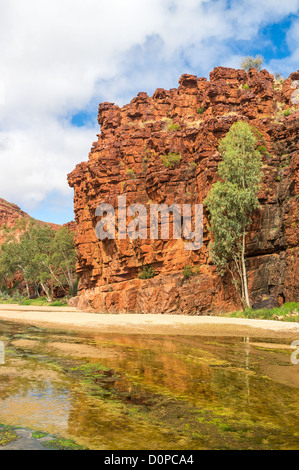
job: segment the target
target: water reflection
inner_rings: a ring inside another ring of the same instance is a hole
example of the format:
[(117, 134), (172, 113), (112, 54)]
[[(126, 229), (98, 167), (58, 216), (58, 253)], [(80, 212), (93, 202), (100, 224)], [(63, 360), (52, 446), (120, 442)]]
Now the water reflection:
[(288, 346), (272, 345), (263, 338), (251, 342), (250, 338), (135, 335), (103, 334), (88, 335), (27, 328), (0, 321), (0, 338), (6, 344), (6, 363), (0, 367), (0, 422), (20, 425), (48, 432), (62, 432), (64, 436), (74, 438), (79, 443), (95, 449), (137, 449), (264, 448), (298, 448), (299, 368), (290, 364)]

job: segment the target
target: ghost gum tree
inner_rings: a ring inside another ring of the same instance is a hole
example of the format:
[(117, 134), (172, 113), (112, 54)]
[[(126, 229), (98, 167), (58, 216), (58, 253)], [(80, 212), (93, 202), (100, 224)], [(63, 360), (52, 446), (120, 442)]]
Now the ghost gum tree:
[(219, 274), (224, 275), (228, 270), (231, 274), (233, 283), (241, 296), (243, 308), (250, 308), (245, 258), (246, 250), (245, 240), (248, 228), (251, 224), (253, 211), (259, 207), (257, 194), (260, 189), (262, 178), (262, 160), (260, 152), (256, 148), (257, 140), (251, 127), (247, 123), (240, 121), (232, 125), (224, 139), (220, 142), (219, 149), (223, 160), (218, 167), (218, 175), (220, 180), (215, 183), (204, 202), (209, 214), (210, 225), (209, 229), (212, 233), (212, 241), (210, 245), (211, 260), (216, 264)]

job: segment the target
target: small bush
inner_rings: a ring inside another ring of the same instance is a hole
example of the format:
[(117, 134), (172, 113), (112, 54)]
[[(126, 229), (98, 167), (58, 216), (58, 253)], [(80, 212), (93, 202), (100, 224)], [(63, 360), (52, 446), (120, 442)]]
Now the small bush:
[(126, 170), (127, 174), (128, 175), (130, 179), (136, 179), (136, 176), (133, 169), (130, 168)]
[(246, 83), (244, 84), (243, 85), (243, 89), (248, 90), (250, 89), (249, 85)]
[(189, 170), (191, 171), (195, 171), (197, 167), (197, 164), (194, 162), (190, 162), (188, 165)]
[(263, 309), (255, 310), (251, 308), (241, 311), (234, 312), (229, 314), (230, 317), (238, 318), (261, 319), (276, 320), (292, 322), (299, 322), (299, 303), (294, 302), (286, 303), (280, 307), (276, 307), (271, 310), (267, 309)]
[(283, 111), (284, 116), (290, 116), (288, 115), (292, 114), (292, 109), (290, 108), (287, 109)]
[(168, 130), (174, 132), (180, 129), (180, 126), (177, 124), (173, 124), (173, 123), (168, 126)]
[(205, 110), (203, 106), (202, 106), (198, 108), (197, 109), (197, 113), (199, 114), (203, 114)]
[(0, 291), (0, 300), (7, 301), (11, 300), (11, 298), (7, 292), (4, 292)]
[(163, 165), (167, 168), (172, 168), (177, 165), (178, 165), (181, 159), (181, 155), (178, 153), (169, 153), (169, 154), (162, 156), (162, 161)]
[(260, 153), (264, 154), (267, 153), (267, 150), (265, 146), (263, 145), (259, 145), (258, 147), (257, 145), (257, 149)]
[(137, 277), (140, 279), (148, 279), (153, 278), (156, 274), (156, 273), (155, 269), (151, 266), (144, 266), (140, 272), (138, 273)]
[(252, 68), (254, 68), (258, 70), (256, 71), (261, 71), (262, 65), (264, 61), (264, 60), (263, 56), (259, 55), (257, 55), (254, 57), (249, 56), (245, 58), (244, 57), (239, 67), (247, 72)]
[(193, 267), (189, 264), (185, 266), (183, 270), (183, 275), (185, 279), (189, 279), (191, 276), (195, 276), (200, 274), (200, 266), (195, 266)]
[(192, 266), (190, 265), (186, 265), (183, 270), (183, 275), (185, 279), (189, 279), (192, 275), (193, 277), (193, 273)]

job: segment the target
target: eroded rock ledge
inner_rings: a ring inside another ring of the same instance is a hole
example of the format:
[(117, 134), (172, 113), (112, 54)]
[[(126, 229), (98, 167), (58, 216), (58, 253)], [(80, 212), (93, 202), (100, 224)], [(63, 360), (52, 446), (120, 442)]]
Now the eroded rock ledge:
[[(78, 165), (68, 177), (68, 182), (74, 189), (74, 201), (77, 227), (76, 244), (78, 256), (77, 271), (80, 276), (79, 295), (72, 302), (81, 308), (100, 312), (123, 313), (159, 313), (212, 314), (236, 309), (241, 305), (228, 278), (219, 278), (209, 256), (209, 237), (205, 212), (203, 247), (197, 251), (186, 251), (182, 240), (114, 240), (98, 241), (95, 231), (96, 222), (95, 209), (99, 204), (105, 202), (117, 207), (117, 196), (126, 194), (127, 204), (141, 203), (148, 207), (153, 203), (201, 204), (216, 179), (217, 166), (221, 158), (217, 150), (219, 142), (235, 121), (244, 120), (256, 128), (264, 163), (264, 179), (259, 197), (262, 209), (255, 214), (252, 229), (247, 239), (249, 288), (252, 302), (262, 295), (270, 295), (281, 303), (285, 301), (299, 301), (299, 228), (299, 141), (298, 137), (299, 103), (299, 71), (279, 83), (265, 70), (258, 72), (253, 68), (248, 72), (218, 66), (211, 72), (209, 80), (191, 75), (182, 75), (177, 89), (157, 89), (151, 98), (143, 91), (129, 103), (121, 108), (111, 103), (100, 103), (98, 121), (102, 129), (93, 145), (87, 161)], [(156, 271), (155, 278), (144, 280), (138, 279), (137, 274), (144, 265), (152, 265)], [(181, 155), (180, 161), (173, 167), (165, 167), (162, 157), (170, 153)], [(182, 269), (188, 264), (197, 267), (197, 274), (186, 281)]]

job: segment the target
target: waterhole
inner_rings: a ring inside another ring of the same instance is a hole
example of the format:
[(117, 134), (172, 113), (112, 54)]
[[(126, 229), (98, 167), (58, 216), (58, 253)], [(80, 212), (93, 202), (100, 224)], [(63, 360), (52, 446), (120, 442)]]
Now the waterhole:
[(61, 436), (89, 449), (110, 450), (280, 449), (298, 449), (299, 445), (299, 366), (290, 363), (291, 340), (275, 341), (268, 338), (188, 336), (132, 334), (87, 334), (45, 329), (0, 322), (0, 340), (5, 344), (5, 361), (0, 366), (0, 424)]

